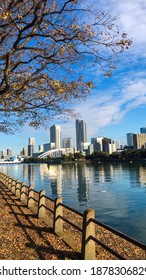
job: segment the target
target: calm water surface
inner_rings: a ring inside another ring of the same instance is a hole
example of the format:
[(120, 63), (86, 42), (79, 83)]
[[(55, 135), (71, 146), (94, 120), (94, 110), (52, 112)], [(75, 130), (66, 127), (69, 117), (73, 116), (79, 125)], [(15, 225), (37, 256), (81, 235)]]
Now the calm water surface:
[(19, 164), (17, 165), (0, 165), (0, 171), (5, 173), (21, 181), (25, 181), (27, 185), (34, 185), (37, 191), (44, 189), (46, 190), (46, 195), (52, 198), (59, 196), (63, 196), (63, 203), (72, 207), (81, 212), (82, 212), (87, 208), (91, 208), (95, 209), (96, 219), (113, 227), (146, 244), (146, 165), (110, 164), (102, 165), (80, 164), (53, 165), (41, 164)]

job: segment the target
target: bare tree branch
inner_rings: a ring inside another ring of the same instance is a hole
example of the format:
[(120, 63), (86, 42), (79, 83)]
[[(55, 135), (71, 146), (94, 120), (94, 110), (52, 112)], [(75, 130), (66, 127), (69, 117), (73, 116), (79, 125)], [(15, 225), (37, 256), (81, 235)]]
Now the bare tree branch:
[[(102, 70), (105, 75), (110, 76), (115, 68), (113, 61), (115, 56), (129, 47), (132, 41), (127, 38), (127, 34), (120, 32), (117, 26), (115, 17), (104, 11), (93, 11), (88, 7), (84, 7), (81, 0), (45, 0), (41, 1), (37, 0), (1, 0), (0, 5), (0, 113), (1, 117), (0, 130), (4, 132), (13, 131), (14, 128), (13, 123), (17, 123), (17, 127), (23, 125), (26, 121), (31, 125), (37, 127), (44, 124), (55, 115), (64, 116), (74, 115), (73, 111), (69, 109), (72, 103), (85, 97), (90, 93), (90, 89), (93, 85), (91, 80), (84, 82), (84, 68), (89, 66), (84, 60), (90, 59), (96, 69)], [(73, 76), (73, 69), (79, 69), (78, 73)]]

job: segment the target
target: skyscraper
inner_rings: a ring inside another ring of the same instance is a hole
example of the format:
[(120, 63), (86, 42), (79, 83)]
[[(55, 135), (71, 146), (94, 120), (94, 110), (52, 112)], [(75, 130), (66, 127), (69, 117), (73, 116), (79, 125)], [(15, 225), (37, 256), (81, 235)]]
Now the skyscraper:
[(28, 145), (28, 156), (32, 157), (33, 153), (34, 153), (35, 145), (35, 138), (29, 138)]
[(133, 134), (133, 141), (134, 149), (145, 149), (146, 147), (146, 134), (142, 133), (144, 134), (138, 133), (137, 134)]
[(22, 153), (21, 152), (22, 156), (27, 157), (28, 155), (28, 148), (23, 148)]
[(55, 143), (55, 147), (56, 149), (60, 149), (61, 147), (61, 126), (59, 125), (53, 125), (52, 127), (51, 125), (50, 132), (50, 141), (51, 143)]
[(93, 144), (94, 148), (94, 152), (103, 151), (103, 145), (102, 140), (103, 142), (103, 137), (97, 137), (95, 138), (91, 138), (91, 144)]
[(106, 137), (105, 136), (102, 140), (103, 151), (105, 152), (109, 152), (109, 144), (111, 144), (111, 139), (110, 139)]
[(120, 140), (114, 140), (113, 139), (112, 144), (115, 144), (116, 150), (116, 151), (120, 149), (121, 149), (121, 145)]
[(71, 138), (64, 138), (62, 141), (62, 147), (65, 148), (71, 148)]
[(82, 143), (86, 143), (87, 141), (87, 134), (86, 123), (82, 120), (78, 120), (77, 118), (76, 123), (76, 147), (78, 151), (81, 150)]
[(133, 146), (134, 145), (133, 140), (133, 133), (128, 133), (127, 136), (127, 145), (129, 146)]
[(11, 148), (8, 148), (7, 151), (7, 156), (10, 157), (12, 156), (12, 152)]

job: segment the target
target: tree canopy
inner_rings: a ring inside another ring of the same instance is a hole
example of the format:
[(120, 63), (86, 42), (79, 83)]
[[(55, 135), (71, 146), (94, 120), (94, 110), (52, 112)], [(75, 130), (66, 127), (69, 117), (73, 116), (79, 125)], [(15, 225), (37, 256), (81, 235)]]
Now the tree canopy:
[(84, 68), (91, 64), (97, 69), (102, 68), (104, 75), (110, 76), (115, 67), (113, 58), (120, 52), (129, 47), (131, 43), (125, 32), (121, 33), (116, 25), (116, 18), (107, 12), (103, 11), (94, 11), (84, 3), (87, 1), (76, 0), (1, 0), (0, 3), (0, 131), (6, 132), (13, 132), (15, 128), (28, 122), (30, 126), (38, 127), (46, 123), (55, 116), (64, 116), (73, 115), (74, 113), (70, 108), (72, 103), (88, 95), (93, 84), (84, 75)]

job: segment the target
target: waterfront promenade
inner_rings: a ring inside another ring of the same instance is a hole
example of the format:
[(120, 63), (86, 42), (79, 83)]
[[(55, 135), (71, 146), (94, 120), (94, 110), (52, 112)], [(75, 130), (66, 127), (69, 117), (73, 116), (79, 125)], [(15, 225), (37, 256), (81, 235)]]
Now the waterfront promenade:
[(79, 259), (79, 255), (64, 243), (62, 239), (53, 234), (52, 229), (48, 227), (42, 222), (38, 219), (36, 215), (29, 209), (14, 195), (6, 188), (0, 184), (0, 242), (0, 259), (3, 260), (56, 260)]

